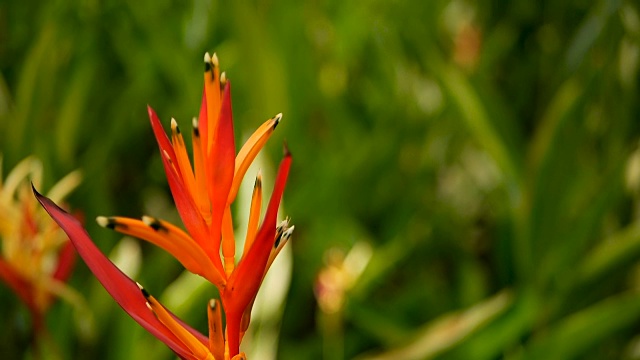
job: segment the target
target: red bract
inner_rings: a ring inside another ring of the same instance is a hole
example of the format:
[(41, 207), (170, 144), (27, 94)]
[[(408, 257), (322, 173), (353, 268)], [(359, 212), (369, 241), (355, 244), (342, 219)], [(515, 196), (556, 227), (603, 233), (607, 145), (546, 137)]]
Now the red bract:
[[(66, 233), (82, 258), (107, 291), (126, 312), (137, 322), (147, 330), (170, 347), (176, 354), (185, 359), (195, 359), (188, 348), (170, 331), (165, 327), (147, 306), (147, 299), (137, 284), (123, 273), (96, 247), (83, 227), (74, 217), (64, 211), (49, 199), (41, 195), (33, 188), (34, 194), (43, 207)], [(185, 329), (204, 344), (207, 338), (185, 325)]]

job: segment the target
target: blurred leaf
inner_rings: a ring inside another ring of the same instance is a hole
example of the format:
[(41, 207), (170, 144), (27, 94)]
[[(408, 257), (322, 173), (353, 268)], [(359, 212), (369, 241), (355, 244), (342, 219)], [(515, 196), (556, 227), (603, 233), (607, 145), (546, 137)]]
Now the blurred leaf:
[(381, 354), (361, 357), (362, 360), (421, 359), (429, 359), (454, 346), (471, 334), (482, 330), (486, 324), (490, 322), (506, 310), (512, 304), (513, 298), (512, 294), (506, 290), (464, 311), (446, 314), (427, 325), (423, 329), (418, 331), (413, 340), (405, 346)]
[(640, 255), (640, 223), (636, 222), (615, 233), (603, 241), (587, 255), (573, 275), (575, 283), (585, 286), (599, 280), (603, 280), (607, 275), (611, 276), (614, 271), (624, 271), (623, 269), (636, 261)]
[(399, 236), (386, 244), (382, 247), (373, 249), (373, 253), (370, 259), (350, 293), (352, 297), (359, 299), (366, 299), (373, 287), (380, 281), (389, 276), (389, 273), (394, 270), (396, 266), (400, 263), (414, 251), (418, 243), (408, 244), (402, 241)]
[(59, 113), (59, 119), (56, 124), (55, 132), (58, 157), (62, 163), (71, 164), (76, 152), (80, 139), (82, 120), (86, 118), (85, 107), (88, 103), (89, 91), (94, 82), (93, 72), (95, 71), (95, 63), (90, 60), (86, 60), (75, 70), (69, 83), (66, 87), (66, 95), (60, 106)]
[(524, 350), (520, 358), (529, 360), (540, 359), (569, 359), (578, 357), (620, 330), (635, 324), (640, 313), (640, 295), (636, 293), (623, 293), (609, 298), (569, 316), (555, 324), (550, 325), (546, 331), (535, 338), (531, 342)]
[(513, 158), (508, 149), (491, 122), (488, 116), (484, 105), (480, 100), (477, 94), (477, 90), (467, 81), (460, 71), (449, 65), (439, 65), (436, 61), (433, 65), (436, 73), (440, 75), (443, 82), (444, 86), (448, 91), (449, 96), (454, 100), (462, 116), (474, 137), (491, 155), (496, 162), (498, 166), (502, 171), (508, 192), (514, 202), (519, 195), (518, 192), (521, 185), (521, 172), (520, 165), (517, 160)]
[(441, 357), (444, 359), (464, 359), (471, 358), (479, 360), (487, 359), (493, 359), (505, 354), (508, 350), (512, 348), (529, 332), (535, 321), (540, 305), (536, 295), (531, 289), (521, 289), (515, 295), (512, 306), (487, 325), (483, 330), (472, 334), (466, 339), (446, 353)]
[(551, 160), (554, 155), (555, 144), (563, 140), (559, 137), (560, 131), (566, 122), (570, 120), (569, 114), (576, 104), (584, 89), (582, 84), (576, 78), (570, 78), (562, 84), (552, 98), (541, 119), (541, 123), (536, 130), (535, 135), (531, 143), (529, 151), (533, 170), (539, 178), (547, 174), (539, 169), (545, 165), (543, 164)]
[(580, 26), (577, 30), (571, 43), (567, 50), (566, 57), (566, 63), (570, 71), (575, 71), (585, 57), (587, 52), (594, 44), (596, 40), (609, 20), (616, 12), (623, 2), (620, 0), (601, 0), (597, 5), (593, 7), (593, 11), (585, 18)]

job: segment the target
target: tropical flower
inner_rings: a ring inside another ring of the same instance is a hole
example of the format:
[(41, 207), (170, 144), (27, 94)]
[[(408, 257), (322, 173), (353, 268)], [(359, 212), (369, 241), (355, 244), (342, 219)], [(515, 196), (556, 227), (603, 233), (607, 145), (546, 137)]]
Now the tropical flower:
[(272, 194), (261, 227), (259, 223), (262, 201), (262, 175), (257, 175), (253, 192), (244, 248), (240, 261), (236, 264), (234, 229), (230, 207), (236, 196), (241, 182), (249, 167), (283, 117), (279, 114), (263, 123), (236, 154), (235, 150), (231, 104), (231, 85), (224, 73), (220, 74), (216, 55), (210, 56), (207, 52), (205, 56), (204, 89), (199, 118), (193, 120), (193, 167), (189, 158), (181, 131), (176, 121), (171, 121), (171, 141), (164, 131), (156, 113), (148, 106), (149, 117), (162, 157), (164, 168), (176, 206), (187, 231), (160, 219), (144, 216), (141, 220), (121, 217), (97, 217), (99, 225), (151, 242), (169, 252), (188, 270), (205, 278), (218, 288), (226, 320), (226, 339), (221, 324), (221, 312), (217, 301), (211, 301), (209, 308), (209, 340), (177, 319), (144, 290), (122, 273), (95, 247), (86, 233), (75, 220), (44, 197), (36, 194), (43, 206), (67, 233), (82, 257), (107, 290), (132, 317), (180, 356), (189, 359), (232, 359), (245, 358), (239, 350), (240, 341), (249, 324), (251, 309), (261, 283), (272, 262), (290, 237), (294, 228), (287, 219), (277, 224), (277, 215), (291, 163), (291, 156), (285, 145), (285, 155), (279, 169)]
[[(8, 175), (4, 184), (0, 175), (0, 235), (2, 246), (2, 256), (0, 260), (0, 279), (13, 290), (30, 311), (35, 333), (44, 331), (44, 316), (56, 297), (62, 297), (74, 303), (78, 303), (79, 295), (65, 284), (72, 271), (75, 259), (73, 247), (59, 227), (43, 212), (37, 209), (36, 204), (30, 196), (29, 181), (40, 184), (42, 176), (42, 164), (34, 158), (30, 157), (20, 162)], [(80, 176), (79, 172), (72, 172), (60, 181), (49, 191), (48, 196), (59, 202), (79, 184)]]
[(372, 247), (365, 242), (361, 241), (356, 243), (346, 255), (340, 249), (334, 248), (328, 250), (325, 254), (325, 265), (319, 272), (316, 279), (314, 290), (318, 305), (322, 313), (331, 315), (342, 311), (349, 292), (355, 285), (368, 264), (372, 255)]

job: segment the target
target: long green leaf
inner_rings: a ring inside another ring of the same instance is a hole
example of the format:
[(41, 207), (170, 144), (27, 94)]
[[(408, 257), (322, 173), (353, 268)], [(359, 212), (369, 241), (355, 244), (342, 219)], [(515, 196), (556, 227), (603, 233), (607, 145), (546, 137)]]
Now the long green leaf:
[(424, 327), (413, 340), (404, 346), (381, 354), (361, 357), (361, 360), (389, 360), (402, 359), (406, 360), (429, 359), (456, 345), (471, 334), (482, 330), (486, 325), (511, 306), (514, 296), (508, 291), (504, 291), (466, 310), (444, 315)]
[(614, 296), (576, 313), (551, 326), (526, 346), (521, 358), (527, 360), (537, 360), (570, 359), (578, 357), (606, 339), (612, 336), (618, 331), (637, 323), (640, 316), (640, 294), (633, 292)]

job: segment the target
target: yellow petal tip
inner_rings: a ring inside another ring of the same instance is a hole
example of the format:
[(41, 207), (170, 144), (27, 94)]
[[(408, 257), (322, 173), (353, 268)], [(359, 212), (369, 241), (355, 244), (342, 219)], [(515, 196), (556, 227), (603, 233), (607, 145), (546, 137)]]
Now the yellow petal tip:
[(173, 131), (180, 132), (179, 129), (177, 121), (176, 122), (175, 118), (171, 118), (171, 128)]
[(99, 226), (104, 227), (108, 227), (109, 225), (109, 221), (107, 217), (103, 216), (99, 216), (97, 217), (96, 218), (96, 222), (97, 222)]
[(277, 127), (281, 120), (284, 114), (280, 113), (273, 118), (274, 122), (273, 129), (275, 129)]
[(214, 67), (218, 67), (219, 65), (218, 58), (216, 53), (213, 53), (213, 54), (210, 60)]

